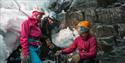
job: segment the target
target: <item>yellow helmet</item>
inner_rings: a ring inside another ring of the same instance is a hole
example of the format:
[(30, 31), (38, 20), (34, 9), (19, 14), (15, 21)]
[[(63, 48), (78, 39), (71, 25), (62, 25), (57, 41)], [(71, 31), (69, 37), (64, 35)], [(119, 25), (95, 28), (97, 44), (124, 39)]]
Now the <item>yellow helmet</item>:
[(77, 26), (78, 26), (78, 30), (80, 33), (80, 34), (84, 32), (88, 32), (89, 31), (90, 23), (89, 21), (83, 21), (79, 22)]
[(78, 26), (86, 28), (89, 28), (90, 26), (90, 22), (86, 20), (84, 21), (82, 21), (78, 23)]

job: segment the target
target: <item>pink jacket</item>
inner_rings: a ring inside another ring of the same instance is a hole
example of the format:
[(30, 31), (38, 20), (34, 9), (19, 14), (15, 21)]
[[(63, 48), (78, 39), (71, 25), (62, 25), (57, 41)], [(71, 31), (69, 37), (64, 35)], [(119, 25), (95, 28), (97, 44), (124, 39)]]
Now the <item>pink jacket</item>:
[(96, 55), (96, 41), (95, 37), (91, 36), (89, 36), (86, 40), (84, 39), (80, 36), (76, 38), (71, 46), (68, 48), (63, 49), (62, 51), (65, 55), (65, 52), (67, 54), (72, 52), (76, 49), (78, 49), (81, 60), (82, 59), (94, 58)]
[(40, 37), (42, 33), (41, 32), (40, 28), (38, 26), (38, 22), (35, 18), (29, 17), (28, 20), (27, 20), (22, 23), (21, 33), (20, 36), (21, 34), (20, 41), (22, 47), (23, 53), (26, 57), (29, 53), (28, 44), (28, 38), (31, 37)]

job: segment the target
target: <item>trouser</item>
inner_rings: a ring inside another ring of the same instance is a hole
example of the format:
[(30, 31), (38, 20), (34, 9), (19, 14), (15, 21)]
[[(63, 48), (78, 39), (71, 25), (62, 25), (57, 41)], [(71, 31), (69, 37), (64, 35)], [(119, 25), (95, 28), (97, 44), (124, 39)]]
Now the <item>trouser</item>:
[(31, 59), (31, 62), (34, 63), (42, 63), (41, 59), (39, 57), (39, 53), (38, 55), (39, 49), (38, 47), (29, 46), (29, 51)]
[(82, 59), (77, 63), (95, 63), (95, 60), (93, 59)]

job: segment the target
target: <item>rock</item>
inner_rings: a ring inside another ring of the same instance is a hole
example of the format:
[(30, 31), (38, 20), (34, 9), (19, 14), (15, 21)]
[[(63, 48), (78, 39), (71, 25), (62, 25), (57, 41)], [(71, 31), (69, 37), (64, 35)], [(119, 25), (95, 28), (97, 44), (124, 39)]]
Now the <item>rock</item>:
[(73, 5), (72, 3), (72, 8), (74, 8), (78, 10), (82, 10), (90, 7), (94, 8), (97, 7), (97, 1), (95, 0), (74, 0)]
[[(99, 51), (103, 52), (103, 56), (105, 54), (109, 54), (113, 49), (114, 48), (105, 41), (101, 40), (99, 40), (98, 42), (97, 40), (97, 45), (98, 43), (97, 48), (98, 52), (101, 52)], [(101, 53), (101, 55), (102, 55), (102, 54)]]
[(125, 0), (116, 0), (121, 3), (125, 3)]
[(121, 6), (125, 8), (125, 3), (122, 5)]
[(71, 26), (75, 27), (78, 23), (78, 22), (83, 20), (84, 19), (82, 11), (74, 11), (76, 12), (68, 13), (66, 15), (66, 26)]
[(114, 3), (113, 7), (120, 7), (122, 5), (119, 1), (118, 3)]
[(94, 24), (97, 19), (95, 9), (91, 8), (88, 8), (84, 10), (84, 14), (85, 20), (87, 20), (91, 22), (91, 24)]
[(118, 24), (119, 28), (118, 29), (119, 35), (122, 39), (125, 35), (125, 24)]
[(112, 4), (113, 3), (117, 1), (118, 0), (97, 0), (98, 6), (99, 7), (107, 7), (107, 6)]
[(122, 38), (125, 39), (125, 36)]
[(96, 14), (97, 12), (96, 16), (97, 14), (97, 18), (96, 22), (106, 24), (120, 23), (125, 23), (123, 19), (124, 18), (120, 18), (122, 17), (122, 13), (123, 13), (121, 9), (121, 7), (118, 7), (114, 8), (108, 8), (102, 9), (100, 8), (96, 9)]
[(91, 33), (95, 33), (93, 34), (97, 36), (95, 37), (101, 37), (99, 38), (104, 37), (109, 37), (113, 36), (116, 32), (113, 27), (112, 25), (106, 25), (99, 24), (92, 26), (92, 29), (90, 30), (94, 31)]

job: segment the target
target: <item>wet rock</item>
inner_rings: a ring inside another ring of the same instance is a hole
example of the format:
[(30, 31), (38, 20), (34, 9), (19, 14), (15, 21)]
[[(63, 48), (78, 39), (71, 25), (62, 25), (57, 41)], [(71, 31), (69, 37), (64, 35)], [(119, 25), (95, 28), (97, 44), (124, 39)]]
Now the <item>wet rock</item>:
[(85, 20), (87, 20), (91, 22), (91, 24), (94, 24), (97, 19), (97, 18), (96, 14), (95, 9), (92, 8), (88, 8), (84, 10), (84, 14)]
[(87, 8), (92, 7), (93, 8), (97, 7), (97, 1), (95, 0), (74, 0), (74, 3), (72, 4), (72, 8), (74, 8), (78, 10), (86, 9)]
[(102, 37), (110, 37), (114, 35), (116, 33), (112, 25), (108, 25), (96, 24), (98, 25), (94, 25), (92, 28), (92, 32), (93, 30), (94, 35), (96, 35), (96, 36), (101, 38)]
[(123, 5), (120, 6), (125, 8), (125, 2)]
[(74, 11), (76, 12), (68, 13), (67, 12), (66, 17), (65, 21), (66, 19), (66, 24), (67, 26), (71, 26), (75, 27), (78, 23), (78, 22), (83, 20), (84, 18), (82, 11)]
[(113, 7), (120, 7), (122, 5), (119, 1), (118, 3), (114, 3)]
[(124, 19), (123, 21), (121, 17), (122, 16), (122, 12), (121, 7), (117, 7), (115, 8), (104, 8), (106, 9), (102, 8), (104, 9), (100, 8), (96, 9), (97, 17), (97, 18), (96, 22), (106, 24), (120, 23), (124, 23)]
[(125, 0), (117, 0), (117, 2), (124, 3), (125, 3)]
[(125, 24), (118, 24), (119, 28), (118, 27), (119, 37), (123, 38), (125, 35)]
[(114, 48), (105, 41), (101, 40), (102, 41), (97, 41), (98, 46), (97, 44), (98, 47), (98, 51), (103, 51), (105, 55), (106, 54), (110, 53), (113, 49)]
[(113, 3), (117, 1), (118, 0), (97, 0), (98, 6), (99, 7), (107, 7), (107, 6), (112, 4)]

